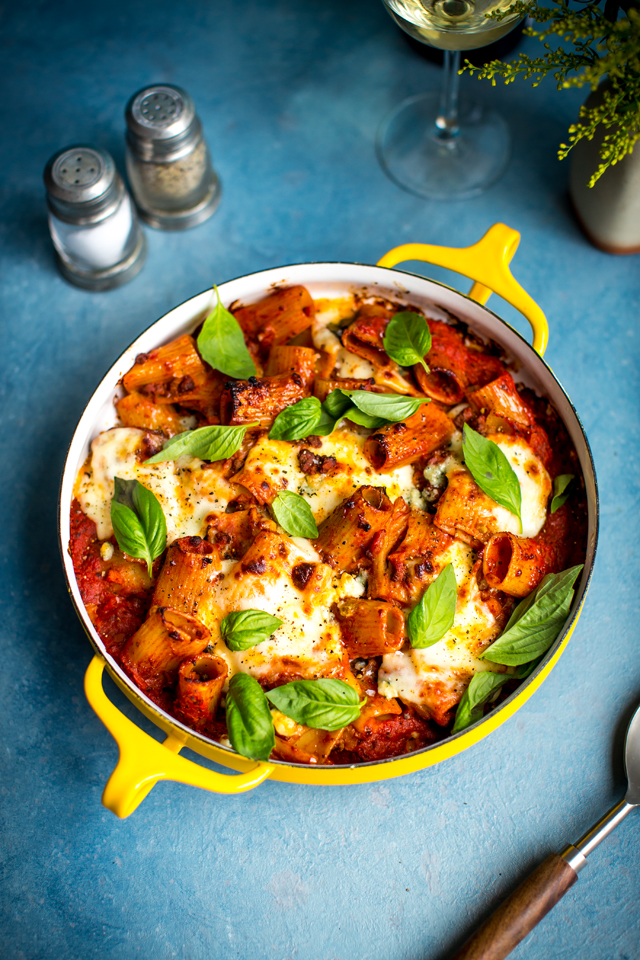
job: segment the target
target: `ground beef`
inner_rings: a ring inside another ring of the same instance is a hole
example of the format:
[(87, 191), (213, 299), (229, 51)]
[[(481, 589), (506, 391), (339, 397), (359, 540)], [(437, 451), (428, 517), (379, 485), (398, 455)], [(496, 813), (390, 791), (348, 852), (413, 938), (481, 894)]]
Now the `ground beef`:
[(164, 443), (166, 439), (165, 435), (159, 432), (151, 431), (145, 431), (138, 455), (138, 459), (143, 462), (162, 450)]
[(331, 456), (323, 456), (314, 454), (308, 448), (303, 448), (298, 455), (298, 463), (301, 470), (305, 475), (324, 474), (328, 474), (334, 471), (337, 466), (337, 461), (335, 457)]
[(462, 431), (465, 423), (477, 430), (479, 417), (473, 410), (471, 406), (467, 406), (455, 417), (454, 424), (458, 430)]
[(414, 715), (404, 715), (397, 717), (393, 717), (375, 724), (375, 730), (368, 731), (357, 739), (353, 738), (349, 744), (350, 750), (333, 750), (330, 758), (333, 764), (345, 764), (380, 760), (398, 756), (415, 751), (436, 742), (441, 736), (432, 723)]

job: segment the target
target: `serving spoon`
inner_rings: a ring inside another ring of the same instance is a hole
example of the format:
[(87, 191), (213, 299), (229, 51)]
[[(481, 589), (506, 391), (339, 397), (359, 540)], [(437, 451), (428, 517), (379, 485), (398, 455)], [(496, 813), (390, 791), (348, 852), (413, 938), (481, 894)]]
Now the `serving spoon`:
[(640, 802), (640, 707), (637, 707), (627, 730), (625, 745), (625, 767), (628, 783), (627, 795), (609, 810), (576, 844), (569, 844), (562, 854), (553, 853), (504, 901), (454, 955), (450, 960), (503, 960), (559, 901), (578, 878), (578, 873), (586, 864), (586, 858), (599, 844)]

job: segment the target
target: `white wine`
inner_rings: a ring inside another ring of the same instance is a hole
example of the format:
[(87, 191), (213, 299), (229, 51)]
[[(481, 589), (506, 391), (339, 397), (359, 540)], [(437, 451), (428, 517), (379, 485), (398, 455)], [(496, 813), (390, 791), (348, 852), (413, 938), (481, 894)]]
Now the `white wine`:
[(491, 14), (509, 10), (513, 0), (383, 0), (387, 10), (401, 28), (419, 42), (444, 50), (443, 88), (440, 95), (434, 92), (410, 97), (394, 109), (383, 122), (377, 135), (377, 152), (384, 171), (398, 185), (418, 196), (441, 200), (460, 199), (475, 196), (499, 179), (507, 164), (510, 151), (510, 138), (507, 125), (499, 115), (479, 104), (458, 99), (460, 52), (488, 45), (506, 34), (515, 27), (521, 18), (507, 13), (503, 22), (492, 18)]
[(442, 50), (467, 50), (485, 46), (494, 42), (512, 30), (520, 20), (520, 16), (510, 17), (500, 21), (487, 17), (489, 13), (507, 10), (512, 4), (512, 0), (382, 0), (400, 28), (419, 41)]

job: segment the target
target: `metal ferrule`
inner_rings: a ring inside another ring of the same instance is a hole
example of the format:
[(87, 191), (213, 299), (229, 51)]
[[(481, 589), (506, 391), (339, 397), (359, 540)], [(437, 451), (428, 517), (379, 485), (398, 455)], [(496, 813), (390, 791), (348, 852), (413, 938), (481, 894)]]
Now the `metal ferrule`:
[(571, 866), (577, 874), (586, 864), (586, 857), (574, 845), (570, 845), (562, 852), (561, 856), (570, 867)]
[(561, 855), (564, 860), (577, 872), (585, 866), (587, 857), (612, 831), (628, 814), (637, 805), (624, 799), (612, 807), (575, 845), (569, 845)]

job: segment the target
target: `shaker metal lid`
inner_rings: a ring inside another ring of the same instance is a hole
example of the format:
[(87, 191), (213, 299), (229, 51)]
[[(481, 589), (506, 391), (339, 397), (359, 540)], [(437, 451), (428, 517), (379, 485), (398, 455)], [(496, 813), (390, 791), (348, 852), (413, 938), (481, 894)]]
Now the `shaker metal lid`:
[(167, 140), (181, 136), (188, 132), (196, 117), (193, 100), (186, 91), (177, 86), (162, 84), (147, 87), (134, 94), (126, 108), (125, 115), (128, 128), (135, 137), (146, 140)]
[(49, 206), (55, 214), (71, 223), (90, 222), (104, 218), (119, 201), (123, 191), (123, 184), (117, 173), (113, 159), (106, 151), (87, 145), (75, 145), (59, 151), (50, 158), (44, 170), (44, 180)]

